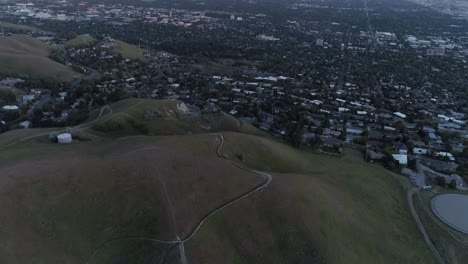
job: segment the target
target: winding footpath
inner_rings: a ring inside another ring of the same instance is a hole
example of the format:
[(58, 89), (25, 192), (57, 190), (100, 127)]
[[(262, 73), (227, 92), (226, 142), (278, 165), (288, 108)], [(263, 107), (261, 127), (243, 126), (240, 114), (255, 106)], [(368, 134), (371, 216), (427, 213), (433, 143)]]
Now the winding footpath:
[(257, 174), (263, 177), (264, 181), (258, 184), (246, 192), (218, 206), (209, 212), (203, 217), (192, 231), (183, 239), (179, 239), (170, 241), (160, 240), (155, 238), (147, 237), (121, 237), (108, 240), (99, 245), (91, 255), (88, 259), (86, 263), (90, 263), (96, 254), (103, 248), (110, 243), (118, 241), (129, 240), (144, 240), (162, 244), (177, 244), (181, 250), (180, 255), (181, 260), (186, 263), (186, 259), (184, 249), (184, 243), (188, 242), (192, 238), (193, 238), (205, 222), (212, 216), (218, 213), (229, 206), (236, 203), (252, 194), (261, 190), (267, 187), (271, 183), (272, 179), (272, 175), (268, 173), (247, 168), (244, 167), (226, 158), (221, 152), (221, 150), (224, 144), (224, 139), (223, 135), (219, 134), (211, 134), (220, 138), (220, 142), (216, 150), (218, 157), (227, 160), (231, 162), (231, 164), (240, 169), (249, 172)]
[(418, 227), (420, 231), (423, 236), (426, 243), (435, 256), (439, 264), (445, 264), (445, 263), (442, 257), (432, 242), (423, 225), (416, 211), (413, 201), (413, 197), (414, 193), (420, 190), (420, 188), (413, 188), (408, 191), (407, 196), (408, 202), (410, 209), (412, 215), (415, 220)]

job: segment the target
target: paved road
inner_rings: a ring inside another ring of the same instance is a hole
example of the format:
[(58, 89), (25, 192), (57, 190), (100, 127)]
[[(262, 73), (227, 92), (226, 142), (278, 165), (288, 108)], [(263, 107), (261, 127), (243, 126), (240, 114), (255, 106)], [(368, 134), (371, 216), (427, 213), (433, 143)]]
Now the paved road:
[(451, 175), (446, 174), (435, 171), (428, 167), (421, 164), (420, 164), (419, 160), (421, 159), (417, 158), (418, 165), (418, 169), (420, 169), (424, 172), (425, 171), (427, 171), (431, 173), (445, 178), (447, 183), (448, 183), (454, 179), (456, 179), (455, 180), (457, 184), (457, 189), (467, 191), (468, 189), (468, 187), (464, 180), (461, 176), (455, 174)]
[[(167, 241), (149, 237), (121, 237), (112, 239), (104, 242), (99, 245), (91, 255), (88, 259), (86, 263), (90, 263), (99, 250), (105, 247), (108, 243), (124, 240), (145, 240), (163, 244), (178, 244), (180, 252), (180, 257), (183, 262), (187, 262), (185, 255), (183, 244), (193, 238), (205, 222), (212, 216), (218, 213), (222, 210), (254, 193), (259, 191), (267, 187), (271, 183), (272, 179), (272, 175), (268, 173), (250, 169), (242, 166), (232, 161), (231, 160), (231, 164), (238, 168), (248, 172), (254, 173), (259, 175), (265, 178), (263, 182), (253, 187), (246, 192), (217, 207), (209, 212), (203, 217), (201, 219), (196, 227), (183, 239), (176, 238), (178, 240)], [(218, 157), (228, 160), (221, 152), (221, 150), (224, 144), (224, 137), (220, 134), (212, 134), (220, 139), (219, 145), (216, 150)]]
[(414, 174), (415, 180), (416, 185), (420, 187), (422, 187), (426, 185), (425, 178), (424, 169), (419, 159), (416, 159), (416, 164), (417, 172), (418, 173)]
[(425, 229), (418, 215), (414, 206), (413, 199), (413, 197), (414, 193), (420, 190), (420, 188), (413, 188), (409, 190), (407, 194), (407, 198), (411, 213), (416, 222), (417, 225), (420, 231), (423, 236), (426, 243), (435, 256), (438, 263), (441, 264), (445, 264), (445, 263), (442, 257), (432, 242)]

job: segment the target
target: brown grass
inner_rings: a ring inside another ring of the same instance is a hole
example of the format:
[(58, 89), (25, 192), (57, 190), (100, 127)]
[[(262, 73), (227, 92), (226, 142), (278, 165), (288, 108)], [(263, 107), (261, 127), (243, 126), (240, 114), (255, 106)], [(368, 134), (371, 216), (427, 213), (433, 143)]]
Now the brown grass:
[[(0, 258), (8, 263), (84, 263), (86, 259), (102, 242), (123, 236), (143, 236), (166, 240), (175, 240), (177, 235), (184, 237), (208, 211), (251, 187), (260, 179), (256, 176), (240, 170), (215, 155), (217, 143), (214, 135), (174, 137), (134, 137), (116, 141), (90, 142), (68, 145), (52, 145), (38, 139), (30, 144), (22, 143), (3, 150), (8, 152), (23, 149), (14, 159), (0, 159), (0, 166), (0, 207), (2, 211), (0, 219), (0, 232), (3, 238), (0, 244)], [(140, 244), (135, 241), (126, 243), (117, 241), (107, 246), (96, 256), (97, 260), (109, 259), (104, 256), (117, 256)], [(161, 249), (159, 245), (144, 244), (156, 251)]]

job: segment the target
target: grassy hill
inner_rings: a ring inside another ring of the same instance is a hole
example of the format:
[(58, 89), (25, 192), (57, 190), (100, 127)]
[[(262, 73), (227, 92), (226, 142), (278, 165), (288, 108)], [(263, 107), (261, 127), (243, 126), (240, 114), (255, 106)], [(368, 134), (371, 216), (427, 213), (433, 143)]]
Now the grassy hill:
[(114, 51), (120, 54), (125, 58), (132, 59), (139, 59), (144, 60), (148, 59), (144, 56), (144, 49), (142, 49), (134, 45), (132, 45), (122, 41), (116, 40), (116, 46), (114, 47)]
[(32, 26), (16, 24), (4, 22), (0, 22), (0, 28), (11, 29), (19, 30), (27, 32), (31, 32), (48, 33), (48, 32), (43, 31), (36, 27)]
[[(247, 167), (270, 172), (274, 179), (267, 187), (224, 209), (206, 221), (192, 239), (185, 243), (185, 256), (190, 263), (433, 263), (432, 256), (410, 215), (402, 180), (362, 161), (359, 154), (347, 149), (343, 157), (332, 157), (294, 149), (268, 137), (236, 132), (223, 132), (225, 141), (220, 153), (229, 160), (219, 158), (216, 153), (220, 141), (218, 137), (205, 132), (220, 130), (245, 131), (236, 120), (222, 114), (194, 116), (177, 100), (127, 99), (94, 112), (82, 129), (114, 128), (118, 131), (100, 132), (101, 140), (79, 142), (68, 145), (51, 144), (47, 139), (47, 130), (38, 130), (34, 138), (34, 129), (8, 132), (0, 136), (0, 207), (1, 257), (7, 263), (87, 263), (176, 263), (180, 263), (180, 246), (150, 240), (175, 240), (186, 237), (206, 214), (262, 182), (260, 175), (238, 168), (231, 161)], [(144, 121), (146, 112), (158, 113), (158, 117)], [(146, 136), (136, 135), (145, 126)], [(150, 136), (170, 133), (180, 135)]]
[[(0, 170), (2, 174), (0, 192), (3, 198), (0, 203), (3, 213), (0, 219), (0, 232), (4, 239), (0, 246), (2, 260), (6, 263), (84, 263), (103, 242), (119, 237), (132, 236), (153, 237), (165, 240), (176, 240), (176, 233), (187, 234), (204, 214), (230, 198), (248, 189), (260, 179), (254, 175), (234, 168), (229, 163), (220, 159), (215, 155), (216, 137), (204, 135), (169, 137), (133, 137), (118, 141), (84, 142), (74, 145), (53, 145), (40, 138), (23, 141), (0, 151)], [(126, 245), (123, 249), (117, 240), (102, 249), (92, 263), (115, 263), (115, 261), (103, 261), (107, 257), (113, 259), (130, 249)], [(147, 243), (153, 254), (167, 249), (166, 245)], [(145, 263), (129, 258), (133, 261), (123, 263)], [(15, 155), (2, 155), (10, 151)], [(151, 255), (142, 255), (143, 260)]]
[[(250, 125), (241, 123), (231, 116), (224, 113), (200, 113), (190, 112), (182, 102), (177, 100), (162, 100), (140, 99), (133, 98), (120, 101), (111, 105), (112, 113), (106, 111), (97, 122), (92, 123), (91, 128), (96, 131), (112, 136), (120, 136), (140, 134), (151, 135), (168, 135), (198, 133), (204, 133), (216, 131), (235, 131), (260, 134), (262, 133)], [(94, 119), (100, 114), (100, 109), (96, 109), (91, 115), (90, 121)]]
[(66, 47), (76, 47), (84, 45), (91, 45), (98, 41), (93, 37), (88, 34), (84, 34), (86, 35), (81, 35), (74, 38), (65, 42), (64, 45)]
[(0, 38), (0, 72), (7, 74), (20, 75), (20, 76), (38, 78), (49, 78), (63, 81), (67, 80), (71, 80), (75, 77), (81, 76), (70, 68), (54, 61), (47, 57), (53, 48), (52, 46), (32, 37), (25, 35), (15, 35), (10, 37)]
[[(361, 154), (351, 150), (342, 158), (333, 157), (300, 151), (268, 139), (234, 133), (225, 133), (226, 147), (223, 153), (230, 158), (253, 168), (273, 172), (272, 186), (265, 191), (255, 195), (213, 217), (194, 240), (190, 241), (186, 251), (194, 263), (215, 263), (226, 257), (229, 263), (403, 263), (433, 263), (432, 257), (414, 224), (406, 204), (405, 193), (399, 181), (382, 170), (354, 159)], [(203, 251), (203, 248), (212, 248), (208, 251)]]

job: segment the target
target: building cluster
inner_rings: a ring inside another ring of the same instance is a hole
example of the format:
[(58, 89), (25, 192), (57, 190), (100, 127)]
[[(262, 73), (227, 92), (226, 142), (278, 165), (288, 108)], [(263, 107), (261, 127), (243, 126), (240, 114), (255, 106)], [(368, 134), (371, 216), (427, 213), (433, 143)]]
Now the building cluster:
[[(22, 20), (32, 19), (82, 22), (83, 21), (94, 21), (105, 22), (119, 25), (127, 24), (136, 21), (153, 24), (163, 24), (188, 27), (194, 25), (209, 25), (217, 19), (206, 16), (204, 11), (197, 11), (197, 12), (181, 9), (151, 8), (153, 7), (138, 7), (130, 5), (112, 4), (92, 4), (83, 2), (78, 4), (72, 2), (60, 1), (55, 3), (47, 2), (25, 3), (18, 3), (2, 7), (3, 14), (15, 16)], [(243, 20), (239, 16), (237, 20)]]
[[(2, 11), (20, 20), (42, 19), (71, 20), (80, 23), (80, 31), (98, 32), (95, 42), (73, 47), (65, 47), (57, 61), (82, 70), (87, 76), (87, 80), (52, 89), (27, 85), (26, 93), (18, 96), (16, 102), (6, 102), (2, 106), (1, 119), (4, 125), (12, 120), (20, 127), (30, 126), (70, 125), (83, 118), (90, 109), (128, 97), (178, 99), (209, 112), (224, 111), (244, 122), (282, 138), (295, 145), (319, 145), (323, 152), (340, 153), (344, 144), (363, 150), (368, 161), (381, 162), (388, 166), (411, 166), (412, 160), (418, 160), (422, 165), (439, 173), (456, 174), (460, 162), (466, 162), (466, 143), (468, 139), (466, 89), (468, 46), (468, 33), (456, 29), (449, 35), (446, 31), (456, 27), (431, 24), (431, 29), (396, 27), (390, 32), (387, 28), (374, 30), (377, 26), (371, 24), (362, 7), (341, 8), (339, 16), (311, 18), (307, 16), (286, 16), (282, 19), (273, 19), (267, 14), (226, 13), (222, 12), (96, 4), (69, 4), (62, 2), (51, 4), (20, 4), (3, 7)], [(145, 58), (137, 59), (120, 56), (115, 49), (118, 36), (133, 44), (146, 43)], [(288, 6), (296, 15), (298, 10), (306, 12), (310, 9), (328, 7), (305, 4)], [(136, 21), (148, 36), (120, 29)], [(116, 26), (111, 28), (114, 32), (99, 32), (109, 29), (88, 21), (105, 21)], [(406, 17), (411, 10), (396, 9), (388, 11)], [(6, 79), (0, 84), (14, 86), (22, 80)], [(49, 43), (59, 46), (64, 43), (64, 39), (50, 38)], [(375, 11), (373, 15), (385, 22), (385, 14)]]

